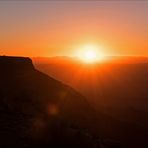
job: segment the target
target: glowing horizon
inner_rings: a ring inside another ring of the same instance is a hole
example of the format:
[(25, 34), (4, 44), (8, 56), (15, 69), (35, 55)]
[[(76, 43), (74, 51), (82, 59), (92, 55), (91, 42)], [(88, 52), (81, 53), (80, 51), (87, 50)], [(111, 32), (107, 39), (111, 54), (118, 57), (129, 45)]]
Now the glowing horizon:
[(87, 45), (82, 45), (76, 49), (74, 50), (76, 51), (74, 55), (83, 62), (86, 63), (95, 63), (103, 61), (105, 58), (105, 54), (103, 52), (104, 49), (100, 47), (95, 44), (85, 44)]

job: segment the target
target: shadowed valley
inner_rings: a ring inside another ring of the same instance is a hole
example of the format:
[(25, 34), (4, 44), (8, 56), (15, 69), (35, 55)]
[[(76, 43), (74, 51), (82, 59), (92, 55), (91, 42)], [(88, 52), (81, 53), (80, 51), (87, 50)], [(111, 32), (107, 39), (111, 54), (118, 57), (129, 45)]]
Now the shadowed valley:
[[(113, 123), (109, 121), (108, 125), (112, 130), (112, 136), (116, 139), (120, 139), (121, 143), (126, 147), (147, 147), (148, 126), (148, 119), (147, 115), (148, 111), (147, 109), (148, 99), (148, 94), (147, 90), (148, 86), (148, 59), (145, 57), (113, 57), (109, 60), (101, 63), (87, 65), (73, 59), (65, 57), (57, 57), (53, 58), (33, 58), (36, 68), (57, 79), (71, 86), (77, 90), (86, 97), (88, 101), (95, 110), (104, 114), (112, 119)], [(103, 130), (106, 126), (102, 126)]]

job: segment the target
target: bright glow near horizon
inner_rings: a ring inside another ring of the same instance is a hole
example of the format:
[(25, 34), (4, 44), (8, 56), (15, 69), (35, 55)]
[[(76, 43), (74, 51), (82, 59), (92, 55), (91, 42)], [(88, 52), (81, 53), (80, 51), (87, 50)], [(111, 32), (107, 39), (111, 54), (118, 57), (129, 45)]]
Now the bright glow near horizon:
[(81, 47), (80, 47), (78, 52), (77, 55), (78, 58), (86, 63), (96, 63), (96, 62), (104, 60), (105, 57), (101, 50), (104, 50), (100, 48), (95, 45), (86, 45)]

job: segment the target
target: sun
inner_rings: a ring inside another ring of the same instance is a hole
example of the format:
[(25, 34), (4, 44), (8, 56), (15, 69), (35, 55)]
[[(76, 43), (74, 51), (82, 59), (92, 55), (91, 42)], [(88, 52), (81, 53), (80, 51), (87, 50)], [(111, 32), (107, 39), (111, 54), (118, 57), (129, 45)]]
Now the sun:
[(92, 63), (96, 61), (97, 59), (97, 55), (95, 51), (91, 50), (88, 50), (84, 52), (84, 57), (83, 55), (82, 60), (86, 61), (84, 62)]
[(98, 47), (94, 45), (86, 45), (81, 47), (80, 47), (79, 51), (77, 55), (80, 60), (86, 63), (97, 63), (98, 61), (102, 61), (104, 59), (104, 55), (101, 53), (101, 49)]

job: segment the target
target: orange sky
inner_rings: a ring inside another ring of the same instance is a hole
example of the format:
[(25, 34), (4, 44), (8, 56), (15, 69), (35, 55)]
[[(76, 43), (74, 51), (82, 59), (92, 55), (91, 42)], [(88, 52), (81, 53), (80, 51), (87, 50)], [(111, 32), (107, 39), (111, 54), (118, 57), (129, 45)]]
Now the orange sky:
[(70, 1), (72, 2), (64, 1), (60, 2), (46, 1), (42, 2), (40, 1), (20, 2), (16, 1), (10, 2), (4, 2), (0, 1), (0, 55), (38, 56), (45, 56), (68, 55), (72, 56), (74, 52), (79, 46), (91, 43), (92, 44), (96, 44), (103, 47), (102, 49), (105, 54), (110, 55), (148, 55), (148, 1), (125, 1), (127, 2), (121, 1), (120, 2), (114, 1)]

